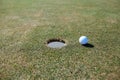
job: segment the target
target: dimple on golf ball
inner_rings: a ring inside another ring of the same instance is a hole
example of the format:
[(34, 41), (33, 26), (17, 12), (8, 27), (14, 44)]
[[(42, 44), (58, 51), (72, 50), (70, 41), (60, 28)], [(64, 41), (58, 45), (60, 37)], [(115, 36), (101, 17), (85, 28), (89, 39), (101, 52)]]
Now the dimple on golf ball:
[(88, 38), (85, 36), (81, 36), (79, 39), (79, 43), (83, 45), (87, 44), (88, 42)]

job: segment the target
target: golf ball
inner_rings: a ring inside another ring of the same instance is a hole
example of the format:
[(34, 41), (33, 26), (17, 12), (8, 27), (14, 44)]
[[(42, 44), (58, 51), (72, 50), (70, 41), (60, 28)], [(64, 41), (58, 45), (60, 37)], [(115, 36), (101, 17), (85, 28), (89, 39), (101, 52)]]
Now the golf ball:
[(83, 45), (88, 43), (88, 38), (85, 36), (81, 36), (79, 39), (79, 43)]

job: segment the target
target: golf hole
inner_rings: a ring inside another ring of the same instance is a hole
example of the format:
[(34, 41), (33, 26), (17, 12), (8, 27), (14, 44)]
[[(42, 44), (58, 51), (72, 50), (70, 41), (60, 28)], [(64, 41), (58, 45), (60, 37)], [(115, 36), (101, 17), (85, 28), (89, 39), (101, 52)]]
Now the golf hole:
[(66, 44), (64, 40), (58, 39), (51, 39), (47, 41), (47, 46), (51, 48), (61, 48), (65, 46), (66, 46)]

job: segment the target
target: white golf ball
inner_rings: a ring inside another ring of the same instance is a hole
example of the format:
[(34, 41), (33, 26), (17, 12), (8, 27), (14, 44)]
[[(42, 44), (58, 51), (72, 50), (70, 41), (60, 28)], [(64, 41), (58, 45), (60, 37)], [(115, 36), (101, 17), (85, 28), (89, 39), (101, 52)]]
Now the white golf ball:
[(83, 45), (88, 43), (88, 38), (85, 36), (81, 36), (79, 39), (79, 43), (82, 44), (83, 44)]

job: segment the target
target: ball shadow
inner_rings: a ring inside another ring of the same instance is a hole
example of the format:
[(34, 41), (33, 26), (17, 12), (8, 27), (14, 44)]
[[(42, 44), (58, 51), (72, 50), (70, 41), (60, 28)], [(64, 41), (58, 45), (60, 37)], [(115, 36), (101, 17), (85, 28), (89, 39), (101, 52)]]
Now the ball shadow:
[(89, 43), (88, 43), (83, 45), (84, 47), (93, 48), (95, 46)]

